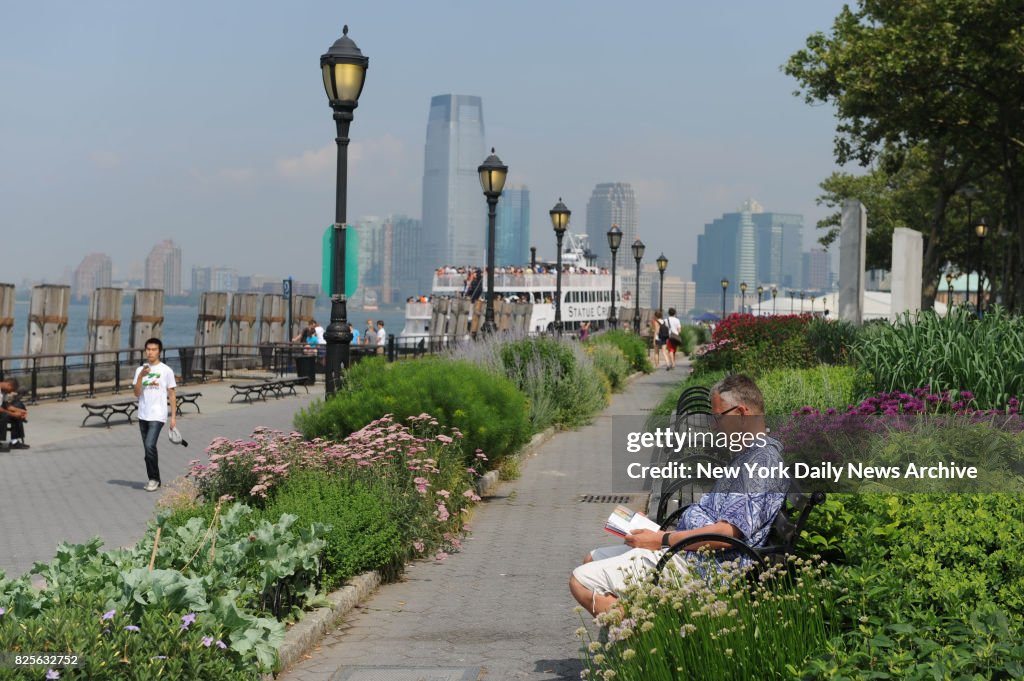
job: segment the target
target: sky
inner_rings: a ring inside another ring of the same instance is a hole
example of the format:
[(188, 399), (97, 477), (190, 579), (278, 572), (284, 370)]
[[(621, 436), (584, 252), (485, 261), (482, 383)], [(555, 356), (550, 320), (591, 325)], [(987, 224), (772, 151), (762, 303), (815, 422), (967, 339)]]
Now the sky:
[(604, 0), (502, 3), (492, 6), (461, 0), (344, 3), (309, 0), (282, 2), (22, 2), (0, 0), (0, 253), (0, 282), (55, 281), (90, 252), (105, 252), (113, 258), (115, 279), (143, 260), (156, 242), (170, 238), (182, 246), (185, 283), (193, 266), (223, 265), (251, 274), (319, 282), (321, 233), (333, 221), (336, 153), (334, 125), (322, 83), (318, 59), (341, 34), (344, 23), (370, 64), (351, 130), (347, 218), (401, 214), (419, 218), (427, 115), (431, 96), (450, 93), (482, 96), (486, 139), (509, 168), (509, 182), (531, 190), (531, 240), (542, 257), (555, 254), (548, 211), (561, 197), (574, 214), (570, 228), (585, 232), (586, 202), (598, 182), (629, 182), (638, 194), (640, 234), (653, 260), (662, 251), (669, 260), (668, 274), (690, 279), (698, 235), (711, 220), (753, 198), (770, 211), (803, 213), (806, 250), (816, 239), (814, 223), (829, 211), (815, 204), (820, 182), (837, 169), (832, 155), (835, 120), (831, 107), (806, 105), (780, 67), (814, 31), (827, 31), (844, 3), (832, 0), (613, 3)]

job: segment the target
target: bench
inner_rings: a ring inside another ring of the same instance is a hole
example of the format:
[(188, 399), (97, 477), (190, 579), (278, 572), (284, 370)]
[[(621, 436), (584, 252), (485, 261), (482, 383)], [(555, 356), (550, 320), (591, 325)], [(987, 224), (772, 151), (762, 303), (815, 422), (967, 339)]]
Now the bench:
[(190, 404), (196, 407), (196, 413), (202, 413), (197, 402), (198, 398), (202, 396), (202, 393), (197, 391), (176, 391), (176, 413), (181, 416), (182, 412), (182, 406), (185, 404)]
[(300, 386), (305, 388), (308, 395), (308, 385), (305, 378), (301, 377), (268, 380), (242, 384), (231, 384), (230, 387), (234, 390), (234, 394), (229, 401), (233, 403), (236, 398), (242, 398), (242, 401), (250, 402), (256, 399), (266, 400), (267, 394), (273, 394), (277, 399), (289, 395), (297, 395), (296, 387)]
[(126, 416), (130, 425), (132, 422), (132, 415), (137, 409), (138, 398), (134, 397), (126, 397), (102, 401), (90, 402), (85, 402), (81, 406), (89, 412), (82, 422), (81, 426), (84, 426), (89, 419), (93, 417), (102, 418), (109, 429), (110, 424), (110, 418), (118, 414), (122, 414)]
[[(668, 564), (674, 555), (695, 543), (713, 541), (727, 544), (733, 550), (750, 559), (754, 566), (753, 577), (759, 574), (771, 564), (778, 564), (785, 561), (787, 556), (797, 553), (796, 544), (810, 514), (814, 507), (824, 502), (826, 498), (825, 493), (818, 491), (809, 494), (791, 491), (787, 495), (782, 507), (776, 515), (765, 543), (761, 546), (753, 547), (738, 538), (714, 533), (703, 533), (689, 537), (672, 545), (663, 555), (655, 568), (654, 583), (658, 584), (664, 567)], [(661, 528), (666, 531), (674, 529), (679, 519), (690, 505), (679, 508), (661, 523)]]

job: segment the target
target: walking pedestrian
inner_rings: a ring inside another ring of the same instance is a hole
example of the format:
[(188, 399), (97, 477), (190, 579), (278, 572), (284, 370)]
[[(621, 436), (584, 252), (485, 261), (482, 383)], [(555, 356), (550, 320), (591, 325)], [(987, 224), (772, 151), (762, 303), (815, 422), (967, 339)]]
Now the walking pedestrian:
[[(144, 345), (145, 362), (136, 370), (132, 385), (135, 396), (139, 398), (137, 414), (144, 447), (144, 457), (149, 480), (143, 489), (150, 492), (156, 491), (161, 484), (158, 462), (157, 444), (160, 433), (165, 423), (169, 420), (171, 429), (176, 429), (176, 383), (173, 370), (161, 361), (162, 341), (157, 338), (149, 338)], [(169, 409), (168, 403), (174, 406)]]

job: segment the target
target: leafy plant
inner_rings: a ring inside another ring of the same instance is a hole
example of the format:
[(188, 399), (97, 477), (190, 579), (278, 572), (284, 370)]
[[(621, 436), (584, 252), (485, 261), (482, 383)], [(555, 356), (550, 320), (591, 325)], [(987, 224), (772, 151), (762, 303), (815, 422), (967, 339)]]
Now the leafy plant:
[(654, 370), (649, 358), (648, 345), (642, 337), (618, 329), (614, 329), (592, 336), (587, 343), (602, 344), (611, 344), (618, 348), (628, 360), (633, 370), (648, 373)]

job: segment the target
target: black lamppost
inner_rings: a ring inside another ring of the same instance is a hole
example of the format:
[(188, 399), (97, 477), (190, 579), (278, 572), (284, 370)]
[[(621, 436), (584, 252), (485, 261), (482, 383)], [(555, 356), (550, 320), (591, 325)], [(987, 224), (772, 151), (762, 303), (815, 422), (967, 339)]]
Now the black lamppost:
[(348, 329), (345, 286), (346, 282), (345, 261), (347, 206), (347, 187), (348, 133), (363, 85), (369, 60), (348, 36), (348, 28), (345, 24), (342, 35), (320, 59), (323, 81), (336, 125), (338, 153), (337, 157), (335, 218), (333, 227), (334, 243), (333, 285), (330, 324), (325, 331), (326, 348), (325, 387), (327, 397), (334, 395), (341, 383), (341, 372), (349, 366), (352, 335)]
[(558, 203), (549, 212), (553, 228), (556, 236), (557, 244), (556, 300), (555, 307), (555, 331), (560, 336), (562, 331), (561, 306), (562, 251), (563, 238), (569, 223), (571, 212), (559, 198)]
[(741, 303), (740, 312), (741, 314), (745, 312), (745, 293), (747, 289), (747, 285), (745, 281), (740, 283), (741, 297)]
[[(960, 189), (957, 193), (965, 197), (967, 205), (968, 215), (968, 228), (974, 231), (976, 226), (973, 220), (972, 211), (973, 199), (980, 194), (981, 190), (973, 186), (968, 185)], [(966, 281), (965, 301), (964, 302), (965, 306), (969, 306), (971, 297), (970, 288), (970, 275), (968, 270)], [(978, 286), (979, 292), (981, 287), (980, 276), (980, 270), (978, 276)]]
[(660, 281), (659, 284), (659, 308), (664, 312), (663, 288), (664, 282), (664, 275), (668, 264), (668, 260), (663, 253), (662, 253), (656, 261), (659, 272)]
[(494, 287), (495, 233), (496, 207), (507, 177), (508, 167), (503, 164), (492, 148), (491, 153), (478, 169), (481, 184), (488, 206), (487, 276), (487, 299), (485, 311), (485, 319), (482, 329), (483, 335), (490, 335), (496, 331), (494, 316)]
[(612, 264), (611, 273), (612, 278), (611, 287), (611, 303), (609, 317), (609, 327), (616, 328), (618, 323), (617, 314), (615, 283), (616, 269), (616, 256), (622, 240), (622, 233), (617, 224), (613, 224), (607, 234), (608, 243), (611, 254), (611, 260)]
[(952, 273), (947, 273), (945, 277), (947, 285), (947, 309), (951, 308), (953, 304), (953, 277)]
[(639, 335), (640, 331), (640, 307), (639, 284), (641, 263), (645, 250), (645, 246), (641, 240), (637, 239), (632, 245), (632, 251), (636, 264), (636, 274), (635, 295), (633, 325), (635, 334)]
[(727, 278), (723, 278), (720, 283), (722, 287), (722, 320), (724, 320), (726, 316), (726, 293), (729, 285), (729, 281)]
[(530, 249), (531, 257), (530, 264), (531, 272), (536, 272), (536, 247), (531, 245)]
[(983, 248), (984, 240), (988, 232), (988, 227), (985, 218), (980, 218), (974, 226), (974, 230), (977, 237), (979, 245), (978, 268), (978, 285), (977, 310), (979, 319), (981, 318), (983, 309), (983, 281), (982, 274), (984, 266), (984, 253)]
[(776, 300), (778, 292), (777, 287), (773, 286), (771, 290), (771, 294), (773, 302), (773, 316), (777, 315), (776, 314)]
[(757, 287), (758, 301), (759, 310), (758, 312), (758, 316), (762, 316), (761, 304), (764, 291), (764, 287), (760, 285)]
[(799, 296), (801, 300), (801, 308), (800, 312), (802, 316), (804, 311), (804, 307), (805, 291), (801, 290), (799, 293)]

